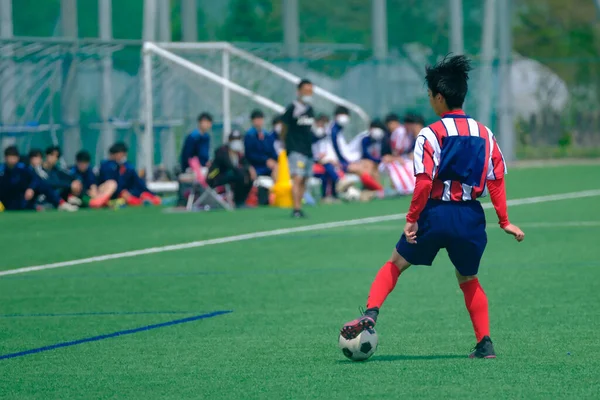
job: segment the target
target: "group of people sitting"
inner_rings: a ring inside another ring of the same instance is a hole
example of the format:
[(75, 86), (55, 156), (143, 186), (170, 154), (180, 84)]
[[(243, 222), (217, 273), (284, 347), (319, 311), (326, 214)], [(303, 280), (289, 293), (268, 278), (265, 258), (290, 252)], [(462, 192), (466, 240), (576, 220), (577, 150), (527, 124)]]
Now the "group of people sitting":
[(76, 211), (81, 207), (103, 208), (109, 205), (118, 206), (124, 205), (137, 206), (144, 204), (157, 205), (161, 203), (160, 197), (150, 191), (133, 166), (127, 162), (128, 147), (124, 143), (120, 142), (110, 146), (108, 159), (102, 161), (96, 175), (90, 164), (91, 156), (85, 149), (77, 153), (75, 165), (65, 170), (60, 166), (61, 150), (58, 146), (52, 146), (46, 149), (45, 158), (40, 149), (32, 149), (27, 156), (23, 157), (16, 146), (9, 146), (4, 151), (5, 162), (0, 165), (0, 210), (41, 210), (50, 206), (65, 211)]
[[(327, 114), (319, 114), (314, 120), (312, 146), (312, 176), (320, 178), (322, 201), (326, 203), (338, 202), (343, 193), (349, 199), (369, 200), (376, 196), (411, 194), (414, 190), (415, 180), (413, 171), (412, 154), (416, 137), (425, 124), (422, 115), (408, 114), (402, 119), (396, 114), (388, 114), (383, 121), (373, 120), (367, 130), (355, 136), (348, 135), (346, 129), (350, 121), (350, 112), (346, 107), (338, 106), (331, 119)], [(278, 156), (286, 144), (281, 135), (285, 125), (283, 116), (274, 117), (268, 130), (265, 125), (265, 117), (262, 111), (254, 110), (250, 115), (251, 128), (244, 133), (236, 129), (229, 134), (226, 143), (215, 150), (212, 158), (210, 153), (211, 143), (212, 115), (203, 112), (198, 118), (198, 127), (186, 137), (181, 153), (180, 160), (182, 171), (190, 170), (190, 163), (198, 163), (205, 170), (207, 182), (212, 188), (230, 185), (236, 207), (244, 206), (257, 178), (268, 177), (275, 183), (279, 171)], [(392, 187), (385, 189), (382, 183), (382, 174), (387, 174)], [(358, 177), (363, 190), (354, 187)], [(295, 161), (290, 160), (291, 168), (295, 167)]]
[[(289, 166), (292, 178), (313, 176), (321, 180), (322, 201), (326, 203), (338, 202), (340, 198), (367, 200), (388, 195), (411, 194), (416, 183), (413, 172), (412, 153), (416, 137), (424, 125), (423, 117), (410, 113), (401, 120), (397, 114), (388, 114), (383, 121), (373, 120), (367, 130), (351, 137), (346, 130), (351, 119), (349, 110), (343, 106), (337, 106), (331, 119), (326, 113), (309, 118), (294, 111), (296, 107), (302, 107), (302, 95), (284, 115), (273, 117), (270, 129), (266, 129), (264, 112), (255, 109), (250, 115), (251, 128), (244, 133), (237, 129), (229, 133), (226, 143), (216, 148), (211, 155), (212, 116), (205, 112), (197, 118), (197, 127), (185, 139), (180, 156), (181, 172), (199, 172), (210, 188), (230, 187), (235, 207), (242, 207), (248, 204), (269, 204), (269, 196), (252, 196), (254, 203), (248, 200), (257, 180), (276, 182), (279, 171), (279, 154), (286, 146), (291, 148)], [(73, 212), (80, 207), (133, 206), (162, 203), (160, 197), (150, 191), (136, 170), (127, 160), (128, 147), (120, 141), (110, 148), (108, 158), (101, 162), (96, 173), (90, 164), (92, 156), (84, 149), (76, 155), (76, 164), (65, 170), (60, 166), (61, 150), (54, 145), (45, 150), (45, 158), (41, 150), (32, 149), (26, 157), (21, 156), (15, 145), (4, 150), (5, 163), (0, 165), (0, 209), (15, 210), (40, 209), (51, 207)], [(293, 141), (292, 129), (302, 129), (304, 123), (311, 138)], [(388, 174), (391, 187), (384, 188), (382, 174)], [(304, 107), (303, 112), (312, 112), (311, 108)], [(299, 85), (299, 94), (306, 86)]]

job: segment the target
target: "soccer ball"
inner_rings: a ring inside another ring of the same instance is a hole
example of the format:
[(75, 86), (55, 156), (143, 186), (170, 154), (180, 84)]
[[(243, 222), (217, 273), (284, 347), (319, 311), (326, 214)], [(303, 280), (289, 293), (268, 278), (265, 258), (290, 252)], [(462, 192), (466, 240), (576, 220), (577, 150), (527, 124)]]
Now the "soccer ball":
[(367, 329), (360, 333), (356, 338), (348, 340), (340, 335), (339, 338), (339, 346), (345, 356), (353, 361), (364, 361), (371, 357), (376, 351), (378, 344), (378, 336), (374, 329)]
[(343, 199), (350, 202), (354, 201), (358, 201), (360, 199), (361, 191), (358, 189), (354, 187), (349, 187), (342, 195)]

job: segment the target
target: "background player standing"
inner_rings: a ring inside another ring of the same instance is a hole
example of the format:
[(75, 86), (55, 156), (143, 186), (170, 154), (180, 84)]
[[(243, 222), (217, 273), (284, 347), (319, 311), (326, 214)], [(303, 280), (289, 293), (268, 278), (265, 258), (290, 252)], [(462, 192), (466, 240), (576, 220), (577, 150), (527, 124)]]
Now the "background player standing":
[(492, 132), (482, 124), (468, 117), (461, 109), (468, 89), (468, 73), (471, 69), (470, 62), (465, 56), (453, 56), (446, 58), (434, 66), (426, 69), (426, 79), (430, 104), (441, 120), (421, 130), (417, 138), (414, 154), (416, 185), (403, 234), (396, 246), (391, 258), (379, 271), (372, 285), (367, 302), (367, 309), (361, 317), (344, 325), (340, 334), (348, 339), (356, 337), (363, 330), (374, 326), (381, 307), (389, 293), (393, 290), (400, 274), (412, 265), (431, 265), (440, 249), (445, 248), (456, 270), (456, 274), (475, 332), (477, 344), (469, 357), (476, 358), (496, 358), (489, 331), (488, 300), (477, 278), (480, 261), (487, 243), (485, 214), (477, 199), (485, 194), (488, 189), (499, 220), (500, 227), (519, 241), (525, 239), (522, 230), (508, 221), (504, 178), (506, 167), (502, 154)]
[(305, 216), (301, 208), (307, 180), (312, 174), (313, 162), (312, 146), (314, 137), (313, 128), (315, 122), (314, 113), (312, 106), (313, 84), (308, 80), (304, 79), (297, 85), (297, 100), (287, 107), (281, 119), (284, 125), (282, 131), (281, 136), (288, 154), (288, 160), (290, 173), (292, 180), (292, 189), (293, 205), (294, 209), (292, 215), (295, 218), (301, 218)]

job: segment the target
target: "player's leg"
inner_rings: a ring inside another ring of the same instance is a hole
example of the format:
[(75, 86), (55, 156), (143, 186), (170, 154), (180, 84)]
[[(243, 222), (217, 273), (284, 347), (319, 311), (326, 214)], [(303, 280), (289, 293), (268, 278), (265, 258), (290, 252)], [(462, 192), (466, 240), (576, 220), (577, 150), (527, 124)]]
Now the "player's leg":
[(480, 264), (487, 242), (487, 238), (485, 230), (485, 216), (481, 207), (478, 203), (471, 206), (463, 206), (457, 207), (453, 210), (455, 231), (452, 239), (448, 244), (447, 249), (449, 257), (456, 269), (456, 274), (459, 285), (463, 293), (466, 307), (469, 313), (476, 338), (477, 345), (469, 357), (476, 358), (495, 358), (495, 354), (490, 336), (490, 329), (488, 303), (487, 296), (482, 287), (477, 276)]
[(349, 172), (357, 174), (360, 178), (363, 185), (366, 189), (370, 190), (379, 191), (384, 189), (374, 176), (374, 172), (377, 168), (375, 163), (370, 160), (363, 159), (355, 163), (351, 163), (348, 170)]
[(89, 206), (93, 208), (100, 208), (106, 206), (117, 190), (118, 185), (115, 180), (107, 180), (98, 186), (96, 196), (92, 197), (89, 202)]
[(371, 286), (367, 301), (367, 308), (361, 317), (347, 323), (342, 328), (341, 335), (347, 339), (352, 339), (359, 335), (363, 330), (370, 329), (374, 327), (381, 307), (385, 301), (387, 297), (394, 289), (401, 273), (410, 267), (411, 264), (394, 249), (391, 257), (379, 270)]
[(312, 175), (313, 167), (313, 161), (308, 157), (304, 155), (300, 155), (299, 160), (297, 164), (298, 170), (298, 178), (297, 184), (298, 188), (297, 196), (294, 200), (294, 210), (292, 216), (295, 218), (304, 218), (305, 215), (301, 208), (305, 193), (308, 179)]
[(366, 329), (372, 328), (375, 324), (381, 307), (390, 293), (394, 290), (400, 274), (412, 265), (431, 265), (441, 247), (441, 242), (438, 232), (436, 231), (437, 221), (432, 221), (430, 214), (430, 204), (422, 212), (419, 222), (418, 242), (414, 244), (408, 243), (404, 234), (399, 240), (390, 260), (383, 265), (378, 272), (372, 284), (367, 302), (367, 309), (361, 317), (346, 324), (342, 327), (341, 335), (347, 339), (353, 338)]
[(488, 304), (488, 299), (476, 275), (463, 275), (456, 269), (456, 275), (461, 289), (463, 293), (466, 307), (469, 313), (475, 334), (477, 343), (475, 347), (469, 356), (471, 358), (494, 358), (496, 357), (493, 345), (490, 336), (490, 330)]
[(325, 174), (327, 181), (331, 183), (331, 195), (335, 200), (338, 197), (336, 187), (338, 183), (339, 179), (339, 178), (338, 174), (334, 165), (330, 163), (326, 163), (324, 166), (325, 170)]
[(292, 216), (297, 218), (302, 217), (302, 200), (304, 193), (303, 183), (304, 179), (304, 170), (305, 164), (303, 160), (303, 156), (299, 153), (295, 152), (290, 152), (288, 160), (290, 174), (292, 181), (292, 191), (293, 211)]

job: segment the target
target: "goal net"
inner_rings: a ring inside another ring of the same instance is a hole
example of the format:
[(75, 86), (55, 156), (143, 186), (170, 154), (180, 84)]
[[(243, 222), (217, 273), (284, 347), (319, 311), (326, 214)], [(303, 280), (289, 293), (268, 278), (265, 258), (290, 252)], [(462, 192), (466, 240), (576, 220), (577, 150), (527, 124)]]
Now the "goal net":
[[(185, 135), (196, 126), (196, 118), (200, 112), (207, 111), (213, 115), (213, 146), (223, 142), (232, 129), (247, 130), (250, 124), (249, 115), (253, 109), (261, 109), (265, 114), (266, 128), (271, 129), (270, 119), (282, 113), (285, 107), (295, 98), (296, 86), (301, 78), (291, 73), (228, 43), (154, 43), (146, 42), (143, 49), (144, 74), (142, 116), (145, 126), (145, 132), (138, 156), (142, 157), (146, 172), (158, 161), (153, 159), (155, 149), (160, 149), (159, 153), (162, 160), (174, 160)], [(360, 107), (316, 85), (314, 89), (314, 107), (316, 112), (331, 115), (336, 105), (346, 105), (354, 117), (354, 129), (356, 133), (365, 128), (369, 117)], [(181, 121), (179, 128), (159, 129), (151, 123), (161, 120)]]

